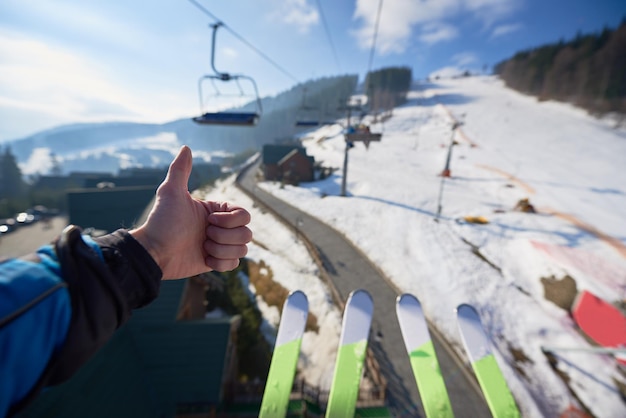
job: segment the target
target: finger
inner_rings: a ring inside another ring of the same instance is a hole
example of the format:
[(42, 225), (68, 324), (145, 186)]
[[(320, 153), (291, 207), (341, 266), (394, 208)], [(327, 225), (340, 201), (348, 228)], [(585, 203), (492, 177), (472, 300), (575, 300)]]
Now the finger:
[(212, 225), (209, 225), (206, 230), (206, 234), (208, 239), (217, 243), (227, 245), (240, 245), (249, 243), (252, 239), (252, 232), (248, 227), (242, 226), (228, 229)]
[(224, 260), (233, 259), (237, 259), (245, 257), (248, 253), (248, 249), (246, 245), (225, 245), (216, 243), (212, 241), (206, 241), (204, 244), (204, 248), (208, 256), (215, 258)]
[(213, 270), (222, 272), (229, 271), (233, 270), (239, 266), (239, 259), (234, 259), (224, 260), (208, 256), (205, 260), (207, 266)]
[(229, 211), (214, 212), (210, 214), (208, 219), (210, 224), (218, 226), (224, 228), (234, 228), (246, 225), (250, 222), (251, 218), (250, 213), (243, 208), (239, 207), (234, 207)]
[(166, 178), (164, 181), (163, 186), (169, 187), (187, 192), (188, 188), (188, 182), (192, 167), (192, 154), (191, 149), (187, 146), (182, 146), (177, 155), (170, 165), (168, 171)]

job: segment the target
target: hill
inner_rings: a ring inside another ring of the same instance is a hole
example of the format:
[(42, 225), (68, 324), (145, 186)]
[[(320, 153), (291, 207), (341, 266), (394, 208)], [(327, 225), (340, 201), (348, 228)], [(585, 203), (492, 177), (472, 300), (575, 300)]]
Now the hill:
[[(326, 127), (302, 139), (308, 153), (327, 166), (338, 169), (330, 178), (296, 187), (262, 182), (258, 186), (330, 225), (342, 233), (368, 256), (401, 292), (411, 292), (421, 299), (427, 316), (464, 359), (453, 310), (461, 303), (472, 303), (480, 312), (498, 360), (524, 417), (556, 417), (575, 416), (613, 417), (626, 416), (624, 372), (612, 355), (580, 351), (594, 346), (575, 324), (570, 311), (573, 298), (582, 290), (590, 290), (609, 303), (623, 307), (626, 291), (626, 217), (621, 209), (626, 206), (623, 158), (626, 153), (626, 131), (611, 128), (581, 110), (565, 104), (533, 99), (505, 87), (502, 81), (493, 77), (470, 77), (421, 85), (383, 126), (372, 125), (372, 130), (383, 131), (382, 141), (366, 147), (358, 143), (351, 149), (347, 179), (348, 197), (340, 197), (345, 144), (340, 126)], [(293, 253), (293, 231), (265, 223), (265, 216), (254, 212), (251, 226), (256, 236), (250, 256), (267, 257), (275, 279), (290, 290), (307, 288), (297, 269), (285, 274), (278, 270), (304, 256)], [(318, 375), (327, 369), (328, 358), (314, 364), (322, 339), (312, 336), (303, 343), (303, 367)], [(234, 190), (219, 186), (206, 198), (235, 200), (249, 207), (249, 201)], [(452, 150), (450, 179), (441, 177), (451, 139), (457, 143)], [(527, 197), (537, 210), (533, 213), (515, 210), (516, 204)], [(319, 323), (337, 321), (336, 313), (316, 312)], [(472, 217), (484, 216), (486, 224), (471, 223)], [(455, 131), (451, 129), (455, 120), (465, 123)], [(552, 354), (541, 349), (546, 346), (557, 347)], [(284, 236), (284, 248), (274, 243)], [(270, 255), (265, 248), (277, 248)]]
[(569, 41), (562, 41), (517, 53), (511, 58), (496, 65), (495, 71), (506, 83), (510, 87), (525, 93), (537, 96), (542, 100), (553, 99), (572, 103), (596, 114), (615, 112), (620, 113), (622, 121), (626, 114), (626, 17), (616, 30), (606, 28), (600, 33), (580, 35)]
[(342, 115), (334, 106), (347, 98), (356, 88), (357, 76), (345, 75), (308, 81), (274, 97), (262, 98), (263, 115), (256, 127), (205, 126), (197, 125), (189, 119), (176, 120), (163, 124), (146, 124), (122, 122), (110, 122), (66, 125), (2, 144), (10, 147), (21, 167), (23, 174), (46, 173), (52, 165), (52, 158), (57, 161), (65, 173), (75, 171), (106, 172), (116, 172), (121, 168), (127, 168), (132, 166), (159, 167), (167, 166), (181, 145), (186, 144), (193, 148), (197, 158), (209, 161), (212, 155), (236, 154), (246, 151), (260, 149), (261, 145), (291, 138), (297, 131), (294, 125), (303, 100), (303, 90), (307, 90), (307, 101), (318, 106), (327, 103), (333, 106), (326, 109), (325, 116), (332, 120)]

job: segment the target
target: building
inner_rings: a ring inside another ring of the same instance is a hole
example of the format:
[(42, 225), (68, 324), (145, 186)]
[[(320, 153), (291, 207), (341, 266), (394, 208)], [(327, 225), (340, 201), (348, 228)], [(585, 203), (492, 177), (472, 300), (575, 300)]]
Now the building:
[(290, 184), (297, 184), (301, 182), (308, 182), (314, 180), (314, 165), (315, 161), (313, 157), (307, 155), (305, 148), (297, 145), (279, 145), (267, 144), (263, 146), (262, 155), (262, 169), (265, 180), (272, 181), (279, 181)]
[(215, 416), (236, 374), (236, 361), (235, 348), (238, 317), (203, 318), (204, 309), (190, 306), (199, 300), (196, 296), (202, 293), (202, 283), (199, 277), (175, 281), (164, 281), (158, 298), (150, 305), (134, 312), (130, 321), (119, 329), (111, 340), (70, 380), (43, 393), (19, 417), (24, 418), (36, 417), (93, 418), (140, 418), (144, 417), (175, 418), (200, 416), (204, 417)]
[(147, 207), (151, 207), (151, 203), (154, 198), (157, 186), (152, 186), (117, 187), (103, 188), (77, 189), (67, 190), (67, 202), (69, 223), (80, 226), (85, 229), (90, 228), (110, 232), (122, 227), (129, 228), (133, 227), (144, 214)]

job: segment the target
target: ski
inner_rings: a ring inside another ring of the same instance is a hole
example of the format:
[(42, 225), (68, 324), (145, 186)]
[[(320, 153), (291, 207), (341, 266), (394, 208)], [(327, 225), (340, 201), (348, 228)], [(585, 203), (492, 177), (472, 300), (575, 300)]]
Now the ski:
[(302, 339), (308, 315), (308, 299), (302, 291), (295, 291), (289, 294), (284, 304), (276, 340), (260, 409), (259, 417), (266, 418), (285, 417), (286, 415), (300, 351)]
[(418, 299), (413, 295), (406, 293), (396, 298), (396, 312), (404, 342), (426, 415), (430, 418), (437, 417), (446, 418), (454, 416), (439, 364), (421, 305)]
[(344, 310), (340, 340), (325, 418), (341, 418), (354, 416), (362, 375), (373, 311), (373, 302), (369, 293), (364, 290), (357, 290), (350, 293)]
[(463, 344), (491, 412), (495, 418), (512, 418), (521, 416), (514, 399), (509, 389), (502, 373), (492, 352), (489, 339), (483, 328), (479, 315), (473, 307), (467, 304), (461, 304), (457, 308), (458, 327), (462, 338)]

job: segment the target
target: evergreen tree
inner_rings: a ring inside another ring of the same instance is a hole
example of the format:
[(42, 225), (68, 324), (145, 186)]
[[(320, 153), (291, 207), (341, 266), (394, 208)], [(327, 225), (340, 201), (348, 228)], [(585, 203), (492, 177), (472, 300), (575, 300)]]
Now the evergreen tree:
[(406, 96), (410, 88), (412, 77), (412, 70), (408, 67), (390, 67), (370, 72), (366, 75), (365, 86), (370, 110), (375, 112), (389, 110), (398, 105), (406, 101)]
[(15, 198), (23, 196), (26, 191), (26, 185), (23, 180), (21, 171), (18, 165), (15, 157), (12, 153), (10, 147), (7, 146), (1, 154), (0, 152), (0, 199), (5, 198)]
[(536, 95), (542, 100), (553, 99), (570, 102), (595, 113), (618, 112), (626, 115), (626, 49), (626, 18), (615, 31), (605, 27), (600, 33), (584, 35), (580, 31), (570, 42), (560, 42), (517, 53), (513, 57), (498, 64), (494, 70), (506, 83), (510, 87), (529, 94)]

